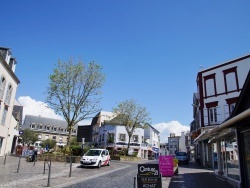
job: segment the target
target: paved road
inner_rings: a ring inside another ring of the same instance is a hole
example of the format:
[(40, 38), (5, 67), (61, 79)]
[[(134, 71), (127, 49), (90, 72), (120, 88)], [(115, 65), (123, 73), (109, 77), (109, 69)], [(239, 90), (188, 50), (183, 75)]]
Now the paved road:
[[(95, 179), (102, 179), (108, 176), (109, 178), (104, 181), (110, 181), (119, 182), (114, 177), (118, 174), (122, 174), (124, 169), (130, 168), (134, 169), (134, 173), (138, 163), (143, 163), (149, 161), (130, 162), (126, 162), (112, 161), (111, 166), (106, 166), (99, 169), (97, 168), (79, 168), (79, 163), (73, 163), (72, 168), (71, 177), (69, 177), (70, 171), (70, 164), (68, 163), (52, 162), (51, 167), (51, 177), (49, 182), (48, 179), (48, 170), (46, 170), (44, 175), (44, 161), (39, 161), (35, 163), (35, 167), (33, 162), (27, 162), (25, 158), (21, 158), (19, 171), (17, 174), (18, 165), (19, 161), (19, 157), (7, 156), (6, 164), (3, 165), (4, 161), (4, 157), (0, 157), (0, 187), (21, 188), (29, 188), (53, 187), (65, 187), (73, 185), (81, 182), (79, 187), (87, 187), (85, 182), (89, 181), (93, 181)], [(123, 179), (125, 179), (128, 186), (130, 186), (125, 188), (132, 188), (130, 182), (133, 182), (133, 179), (126, 180), (126, 176), (122, 176)], [(166, 179), (166, 178), (162, 180), (164, 187), (168, 187), (169, 182), (170, 178)], [(103, 184), (96, 185), (92, 188), (96, 187), (100, 188), (106, 187)], [(48, 169), (47, 163), (45, 168)]]
[[(48, 182), (48, 170), (46, 170), (44, 175), (44, 161), (38, 161), (35, 165), (31, 162), (27, 162), (25, 158), (21, 158), (19, 171), (17, 174), (19, 159), (19, 157), (14, 157), (8, 156), (4, 166), (4, 157), (0, 157), (0, 187), (9, 188), (39, 188), (48, 186), (53, 187), (91, 188), (103, 188), (107, 187), (111, 188), (115, 187), (126, 188), (133, 188), (134, 178), (137, 173), (138, 167), (138, 163), (143, 163), (147, 162), (156, 163), (159, 161), (150, 161), (128, 162), (112, 161), (111, 166), (106, 166), (99, 169), (97, 168), (79, 168), (79, 163), (73, 163), (72, 168), (71, 177), (69, 177), (70, 173), (70, 164), (68, 163), (52, 162), (51, 167), (51, 178)], [(223, 188), (231, 188), (232, 186), (216, 178), (212, 171), (200, 167), (194, 162), (190, 162), (188, 166), (180, 165), (179, 170), (179, 174), (171, 178), (167, 177), (162, 177), (163, 188), (211, 188), (209, 187), (216, 188), (218, 187)], [(48, 169), (47, 163), (45, 168)], [(99, 181), (93, 181), (97, 179)]]
[(171, 178), (171, 181), (169, 185), (169, 188), (233, 188), (233, 186), (228, 183), (220, 178), (216, 177), (213, 171), (202, 167), (195, 162), (193, 161), (187, 165), (183, 164), (179, 166), (179, 174)]

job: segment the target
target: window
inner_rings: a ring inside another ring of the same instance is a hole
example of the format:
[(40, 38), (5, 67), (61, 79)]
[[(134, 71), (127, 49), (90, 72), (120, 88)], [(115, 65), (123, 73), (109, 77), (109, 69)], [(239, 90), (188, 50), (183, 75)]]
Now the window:
[(35, 124), (31, 124), (30, 127), (31, 129), (35, 129)]
[(55, 140), (56, 140), (56, 136), (53, 136), (52, 139)]
[(108, 143), (114, 143), (115, 137), (114, 133), (109, 133), (108, 136)]
[(120, 134), (119, 139), (121, 141), (126, 141), (126, 135), (124, 134)]
[(235, 107), (235, 103), (231, 104), (229, 106), (229, 111), (230, 115), (231, 115)]
[(38, 135), (38, 139), (42, 139), (42, 135)]
[(45, 135), (45, 140), (49, 139), (49, 135)]
[(138, 142), (138, 135), (133, 135), (132, 140), (134, 142)]
[(206, 108), (203, 109), (204, 117), (204, 124), (205, 126), (210, 124), (211, 125), (217, 124), (221, 122), (221, 109), (219, 105), (218, 107), (218, 101), (214, 101), (214, 102), (204, 104), (206, 105)]
[(62, 141), (63, 139), (62, 135), (59, 139), (59, 141)]
[(48, 126), (47, 125), (46, 130), (50, 130), (50, 127)]
[(5, 91), (6, 81), (5, 77), (2, 76), (1, 78), (1, 82), (0, 85), (1, 83), (0, 88), (0, 99), (3, 99), (4, 91)]
[(212, 74), (204, 77), (204, 81), (205, 87), (204, 85), (205, 89), (205, 97), (213, 96), (217, 94), (216, 91), (215, 76), (215, 74)]
[(8, 106), (10, 103), (11, 96), (12, 94), (13, 88), (10, 84), (8, 87), (8, 89), (6, 95), (5, 102)]
[(237, 101), (238, 97), (236, 97), (232, 98), (226, 99), (226, 103), (228, 104), (224, 105), (224, 107), (225, 119), (229, 117), (232, 113), (235, 107), (235, 105)]
[(237, 90), (237, 86), (236, 81), (235, 73), (229, 73), (225, 75), (226, 79), (226, 88), (227, 90), (226, 89), (227, 92)]
[(231, 92), (229, 91), (234, 91), (239, 90), (239, 86), (237, 72), (237, 67), (233, 67), (229, 69), (223, 71), (224, 75), (225, 89), (226, 93)]
[(213, 124), (217, 122), (217, 113), (216, 108), (211, 108), (209, 109), (210, 115), (210, 123)]
[(40, 124), (39, 129), (43, 129), (43, 126), (41, 125)]
[(57, 128), (55, 127), (53, 127), (53, 131), (57, 131)]
[(6, 116), (8, 111), (8, 107), (6, 105), (4, 108), (4, 112), (3, 112), (1, 124), (4, 125), (5, 125)]
[(215, 95), (214, 80), (212, 79), (210, 79), (206, 81), (206, 92), (207, 96), (211, 96)]

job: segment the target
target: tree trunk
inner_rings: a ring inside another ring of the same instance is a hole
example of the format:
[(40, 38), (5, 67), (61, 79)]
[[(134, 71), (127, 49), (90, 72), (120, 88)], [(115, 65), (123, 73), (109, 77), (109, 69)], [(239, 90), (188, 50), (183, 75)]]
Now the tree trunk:
[(68, 126), (68, 132), (69, 130), (68, 136), (66, 148), (67, 151), (70, 151), (70, 143), (72, 131), (72, 127), (70, 126)]
[(126, 154), (128, 157), (129, 151), (130, 146), (131, 136), (129, 136), (129, 140)]

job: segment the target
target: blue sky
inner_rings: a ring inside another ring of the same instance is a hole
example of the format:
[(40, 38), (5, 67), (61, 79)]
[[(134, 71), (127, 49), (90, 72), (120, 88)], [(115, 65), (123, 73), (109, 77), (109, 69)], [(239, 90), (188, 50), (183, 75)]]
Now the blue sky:
[(28, 0), (16, 1), (10, 0), (1, 3), (1, 13), (0, 46), (9, 47), (18, 63), (16, 73), (21, 82), (17, 90), (16, 98), (27, 96), (36, 101), (45, 101), (44, 92), (49, 82), (48, 77), (52, 72), (54, 65), (59, 59), (66, 61), (71, 57), (80, 58), (87, 63), (93, 60), (103, 66), (103, 71), (106, 76), (106, 81), (103, 87), (102, 101), (100, 105), (104, 111), (111, 111), (118, 103), (127, 99), (135, 99), (138, 103), (147, 108), (151, 115), (152, 123), (160, 129), (170, 122), (179, 122), (180, 126), (189, 126), (192, 120), (192, 97), (196, 89), (196, 77), (200, 67), (207, 68), (249, 54), (250, 50), (250, 10), (250, 1), (211, 0), (207, 1), (160, 1), (145, 0), (141, 1), (129, 0), (107, 0), (103, 1), (91, 0), (87, 1), (77, 0), (73, 1), (51, 0), (36, 1)]

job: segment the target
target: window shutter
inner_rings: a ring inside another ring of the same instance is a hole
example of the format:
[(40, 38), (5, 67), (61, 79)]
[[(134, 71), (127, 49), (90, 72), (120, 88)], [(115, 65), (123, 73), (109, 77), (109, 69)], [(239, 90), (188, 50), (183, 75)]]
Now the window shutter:
[(229, 116), (229, 105), (225, 104), (227, 105), (224, 105), (224, 116), (226, 120)]
[(208, 109), (206, 108), (203, 109), (204, 115), (204, 125), (208, 125)]
[(221, 109), (219, 105), (217, 108), (216, 106), (217, 118), (217, 123), (220, 123), (221, 121)]

